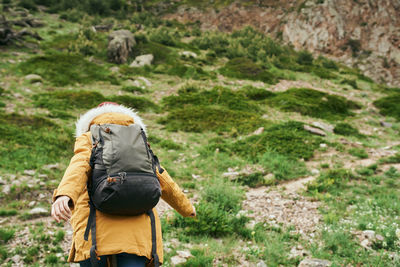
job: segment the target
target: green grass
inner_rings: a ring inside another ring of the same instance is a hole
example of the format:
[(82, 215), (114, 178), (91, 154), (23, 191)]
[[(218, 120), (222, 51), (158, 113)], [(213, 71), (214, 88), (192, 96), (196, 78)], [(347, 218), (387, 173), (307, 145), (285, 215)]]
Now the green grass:
[(37, 169), (44, 165), (57, 162), (63, 158), (71, 155), (73, 148), (72, 132), (64, 127), (56, 124), (47, 119), (35, 116), (24, 116), (17, 114), (3, 114), (0, 114), (0, 129), (3, 133), (0, 137), (0, 156), (2, 159), (0, 162), (0, 167), (11, 171), (29, 169)]
[(6, 243), (11, 239), (14, 237), (15, 231), (14, 229), (9, 229), (3, 228), (1, 229), (0, 230), (0, 242), (4, 244), (5, 243)]
[(18, 70), (25, 74), (25, 75), (34, 73), (40, 75), (46, 80), (57, 86), (63, 86), (77, 84), (77, 83), (84, 84), (99, 81), (108, 81), (114, 83), (118, 82), (116, 80), (105, 67), (86, 60), (81, 55), (60, 53), (53, 53), (41, 56), (35, 56), (18, 65)]
[(361, 159), (365, 159), (368, 158), (368, 153), (364, 150), (366, 149), (360, 148), (352, 148), (348, 150), (349, 154), (350, 154), (356, 157)]
[(334, 129), (334, 133), (339, 134), (345, 136), (352, 136), (361, 137), (363, 136), (359, 131), (357, 128), (355, 128), (349, 124), (344, 122), (343, 122), (336, 124), (336, 125)]
[(229, 77), (241, 79), (256, 80), (262, 81), (267, 83), (272, 84), (276, 83), (277, 79), (269, 71), (262, 68), (256, 64), (252, 62), (252, 60), (248, 58), (241, 57), (232, 59), (226, 63), (224, 67), (219, 70), (221, 74)]
[(379, 99), (375, 101), (374, 102), (373, 104), (378, 108), (379, 108), (381, 114), (386, 116), (390, 116), (396, 118), (399, 122), (400, 120), (400, 105), (397, 103), (400, 103), (400, 93), (394, 93), (390, 95)]
[(304, 88), (293, 88), (284, 92), (276, 93), (276, 97), (268, 98), (267, 100), (267, 104), (285, 111), (297, 112), (303, 115), (307, 115), (312, 117), (321, 118), (334, 121), (335, 120), (340, 120), (353, 115), (352, 109), (359, 109), (360, 105), (343, 97), (329, 94), (316, 90)]

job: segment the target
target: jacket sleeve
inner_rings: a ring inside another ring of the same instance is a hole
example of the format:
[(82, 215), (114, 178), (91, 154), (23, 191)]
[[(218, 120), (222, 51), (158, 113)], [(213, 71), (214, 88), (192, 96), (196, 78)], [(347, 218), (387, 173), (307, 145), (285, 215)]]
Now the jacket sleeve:
[(166, 170), (162, 171), (161, 175), (157, 169), (157, 175), (161, 186), (162, 194), (162, 199), (166, 201), (169, 205), (177, 211), (183, 216), (186, 217), (190, 216), (193, 212), (193, 207), (189, 199), (185, 195), (180, 188), (172, 179)]
[(58, 187), (54, 192), (53, 197), (53, 203), (57, 197), (62, 196), (68, 196), (73, 201), (70, 204), (73, 208), (79, 196), (82, 192), (85, 189), (88, 177), (91, 171), (91, 168), (89, 164), (91, 152), (91, 146), (90, 133), (82, 135), (76, 139), (74, 150), (74, 155), (71, 160), (69, 165)]

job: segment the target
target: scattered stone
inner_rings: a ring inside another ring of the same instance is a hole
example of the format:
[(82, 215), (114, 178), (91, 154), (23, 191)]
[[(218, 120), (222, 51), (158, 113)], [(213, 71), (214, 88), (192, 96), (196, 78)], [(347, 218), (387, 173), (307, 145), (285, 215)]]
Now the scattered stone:
[(366, 239), (365, 239), (359, 244), (366, 249), (369, 249), (367, 250), (371, 249), (370, 246), (370, 242), (371, 244), (370, 240)]
[(311, 172), (312, 175), (315, 176), (319, 175), (320, 173), (321, 172), (317, 169), (312, 169)]
[(261, 127), (259, 128), (253, 132), (253, 135), (259, 135), (263, 133), (264, 129), (264, 127)]
[(42, 77), (36, 74), (30, 74), (25, 76), (25, 80), (29, 82), (30, 83), (32, 83), (43, 82), (43, 81)]
[(196, 180), (201, 179), (201, 176), (200, 175), (192, 174), (192, 178)]
[(51, 169), (59, 169), (60, 165), (59, 163), (54, 163), (56, 164), (52, 164), (44, 165), (43, 168), (46, 169), (50, 170)]
[(152, 85), (152, 84), (149, 80), (144, 77), (139, 77), (136, 79), (143, 81), (144, 83), (147, 87), (151, 87)]
[(33, 176), (35, 175), (35, 170), (25, 170), (23, 173), (26, 175)]
[(327, 146), (327, 144), (323, 143), (321, 143), (320, 146), (320, 148), (326, 148)]
[(173, 256), (171, 259), (171, 265), (173, 266), (177, 266), (177, 265), (185, 263), (188, 260), (179, 256)]
[(380, 125), (383, 127), (390, 128), (394, 125), (392, 123), (384, 122), (385, 121), (380, 121)]
[(384, 241), (384, 237), (383, 236), (378, 234), (377, 236), (376, 234), (376, 240), (380, 241)]
[(363, 233), (364, 237), (370, 240), (376, 239), (375, 238), (375, 231), (371, 230), (367, 230), (363, 231)]
[(267, 264), (263, 261), (262, 260), (258, 262), (256, 266), (257, 267), (267, 267)]
[(36, 202), (37, 201), (32, 201), (30, 202), (29, 202), (28, 206), (31, 207), (35, 206)]
[(38, 177), (40, 178), (44, 178), (45, 179), (49, 177), (45, 174), (39, 174)]
[(226, 172), (222, 174), (223, 177), (227, 177), (231, 179), (233, 179), (237, 177), (240, 173), (236, 171), (232, 171), (234, 172)]
[(111, 33), (108, 38), (109, 39), (108, 50), (107, 54), (109, 61), (114, 63), (121, 64), (126, 63), (130, 53), (131, 53), (132, 49), (136, 44), (136, 42), (133, 35), (130, 31), (126, 30), (119, 30)]
[(42, 199), (46, 197), (46, 195), (42, 193), (40, 193), (38, 197), (40, 198), (38, 199)]
[(110, 70), (112, 73), (118, 73), (120, 69), (119, 68), (118, 66), (113, 66), (115, 67), (111, 67)]
[(10, 185), (6, 184), (6, 186), (5, 184), (2, 190), (2, 193), (6, 194), (6, 195), (10, 193), (11, 188)]
[(333, 132), (334, 128), (335, 127), (331, 125), (326, 123), (320, 122), (313, 122), (312, 125), (325, 131), (326, 132), (334, 133)]
[(331, 262), (327, 260), (317, 259), (306, 259), (302, 261), (301, 261), (298, 267), (328, 267), (332, 265), (332, 263)]
[(188, 251), (177, 251), (177, 255), (183, 258), (187, 258), (192, 257), (192, 254)]
[(179, 55), (190, 58), (190, 57), (197, 58), (197, 54), (193, 52), (189, 51), (181, 51), (183, 52), (179, 52)]
[(155, 57), (151, 54), (147, 54), (145, 55), (137, 56), (134, 61), (130, 64), (130, 67), (142, 67), (146, 65), (151, 65), (152, 62), (154, 58)]
[(322, 136), (326, 136), (326, 133), (322, 130), (321, 129), (312, 127), (308, 125), (304, 125), (304, 130), (308, 131), (313, 134)]
[(0, 177), (0, 185), (2, 185), (6, 184), (6, 181), (1, 178), (3, 177)]
[(13, 262), (19, 266), (20, 263), (21, 265), (21, 256), (17, 254), (18, 255), (15, 255), (11, 258)]
[(36, 207), (29, 211), (29, 214), (34, 215), (46, 215), (48, 214), (48, 210), (44, 208), (38, 207)]

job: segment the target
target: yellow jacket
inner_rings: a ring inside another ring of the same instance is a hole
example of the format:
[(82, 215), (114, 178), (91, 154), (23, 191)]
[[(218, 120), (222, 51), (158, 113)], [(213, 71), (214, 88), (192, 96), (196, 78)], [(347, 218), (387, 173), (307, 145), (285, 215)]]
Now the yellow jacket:
[[(77, 124), (77, 137), (74, 149), (74, 155), (58, 187), (54, 192), (53, 197), (53, 201), (59, 196), (67, 196), (71, 198), (72, 216), (70, 220), (73, 230), (73, 238), (68, 260), (70, 262), (78, 262), (90, 258), (91, 236), (88, 241), (84, 241), (84, 233), (87, 223), (89, 212), (89, 199), (86, 187), (87, 180), (91, 172), (89, 164), (92, 145), (90, 132), (87, 132), (91, 124), (104, 124), (108, 123), (124, 125), (129, 125), (133, 123), (138, 123), (142, 124), (141, 119), (131, 110), (122, 106), (115, 106), (107, 105), (92, 110), (81, 117)], [(122, 216), (108, 215), (96, 210), (97, 246), (98, 256), (122, 253), (128, 253), (146, 257), (151, 260), (151, 250), (152, 246), (151, 231), (151, 225), (149, 216), (145, 214), (137, 216)], [(183, 216), (189, 216), (193, 211), (193, 207), (180, 188), (172, 179), (166, 171), (157, 174), (161, 187), (163, 199)], [(163, 262), (163, 253), (161, 227), (159, 218), (156, 209), (154, 208), (155, 220), (156, 218), (157, 253), (161, 262)]]

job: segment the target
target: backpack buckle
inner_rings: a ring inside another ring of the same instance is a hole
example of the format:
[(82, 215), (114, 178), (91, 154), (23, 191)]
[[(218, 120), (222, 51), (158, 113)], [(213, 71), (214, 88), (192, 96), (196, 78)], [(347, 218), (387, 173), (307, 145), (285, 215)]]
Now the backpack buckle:
[(117, 174), (121, 177), (121, 185), (126, 179), (126, 172), (121, 172)]

